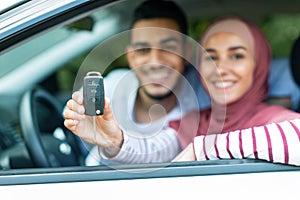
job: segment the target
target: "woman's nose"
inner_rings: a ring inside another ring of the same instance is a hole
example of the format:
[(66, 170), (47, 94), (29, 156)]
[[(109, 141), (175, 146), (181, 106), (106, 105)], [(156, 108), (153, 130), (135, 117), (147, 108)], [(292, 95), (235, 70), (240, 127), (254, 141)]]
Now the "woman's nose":
[(217, 60), (216, 63), (218, 69), (221, 70), (228, 70), (229, 68), (229, 63), (227, 59), (221, 58)]
[(216, 63), (216, 68), (218, 72), (218, 73), (222, 75), (222, 74), (226, 74), (229, 70), (230, 69), (229, 66), (230, 65), (228, 61), (225, 59), (219, 59)]

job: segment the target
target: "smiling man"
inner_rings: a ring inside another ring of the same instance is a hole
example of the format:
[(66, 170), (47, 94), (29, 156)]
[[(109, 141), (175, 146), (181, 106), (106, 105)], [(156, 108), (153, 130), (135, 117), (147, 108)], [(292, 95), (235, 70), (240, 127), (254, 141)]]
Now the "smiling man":
[(177, 106), (177, 98), (175, 93), (180, 90), (181, 79), (186, 67), (184, 59), (182, 57), (185, 43), (182, 35), (177, 32), (180, 30), (178, 23), (174, 20), (163, 18), (158, 18), (156, 19), (146, 19), (137, 21), (133, 27), (131, 40), (131, 44), (127, 50), (127, 57), (130, 67), (135, 73), (139, 81), (140, 85), (134, 108), (134, 115), (137, 122), (142, 123), (148, 123), (163, 117), (166, 113), (156, 112), (152, 112), (151, 119), (149, 117), (149, 110), (153, 105), (158, 104), (162, 106), (167, 113)]

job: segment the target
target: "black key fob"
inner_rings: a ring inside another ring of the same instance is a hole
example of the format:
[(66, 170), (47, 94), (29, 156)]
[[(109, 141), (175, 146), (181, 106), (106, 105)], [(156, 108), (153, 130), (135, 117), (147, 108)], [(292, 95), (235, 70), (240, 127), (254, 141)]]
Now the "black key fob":
[(84, 101), (85, 113), (86, 115), (95, 116), (102, 115), (104, 112), (104, 89), (103, 78), (101, 75), (101, 73), (92, 71), (93, 72), (88, 72), (86, 76), (84, 78), (83, 89)]

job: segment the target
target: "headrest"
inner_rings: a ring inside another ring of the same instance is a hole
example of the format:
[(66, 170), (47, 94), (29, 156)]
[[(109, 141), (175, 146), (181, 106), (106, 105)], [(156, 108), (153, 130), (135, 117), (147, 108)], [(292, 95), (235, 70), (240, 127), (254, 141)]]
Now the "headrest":
[(293, 77), (296, 83), (300, 86), (300, 35), (297, 40), (295, 42), (292, 48), (291, 53), (291, 69)]

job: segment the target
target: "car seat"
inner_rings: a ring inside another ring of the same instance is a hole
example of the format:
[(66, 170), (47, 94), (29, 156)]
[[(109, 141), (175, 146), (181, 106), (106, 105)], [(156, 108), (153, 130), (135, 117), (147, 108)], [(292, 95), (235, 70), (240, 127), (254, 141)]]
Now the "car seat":
[[(300, 88), (300, 35), (296, 40), (292, 48), (290, 56), (290, 63), (292, 75), (295, 81)], [(296, 109), (297, 112), (300, 112), (300, 104), (298, 104), (298, 107)]]

